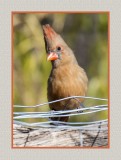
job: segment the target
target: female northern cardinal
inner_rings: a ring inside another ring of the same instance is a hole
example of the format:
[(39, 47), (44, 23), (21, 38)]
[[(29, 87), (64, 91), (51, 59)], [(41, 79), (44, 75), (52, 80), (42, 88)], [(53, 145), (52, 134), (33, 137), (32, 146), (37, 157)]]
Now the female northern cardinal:
[[(47, 55), (47, 60), (52, 62), (52, 68), (48, 81), (48, 86), (47, 91), (48, 101), (52, 101), (63, 98), (71, 96), (85, 96), (87, 89), (88, 78), (87, 77), (85, 72), (78, 64), (73, 52), (65, 42), (60, 35), (55, 32), (50, 26), (49, 24), (43, 26), (43, 29), (45, 44)], [(81, 99), (71, 99), (49, 104), (50, 109), (55, 111), (62, 110), (74, 109), (80, 107), (80, 103), (85, 99), (79, 98)], [(67, 121), (69, 117), (53, 117), (52, 120)]]

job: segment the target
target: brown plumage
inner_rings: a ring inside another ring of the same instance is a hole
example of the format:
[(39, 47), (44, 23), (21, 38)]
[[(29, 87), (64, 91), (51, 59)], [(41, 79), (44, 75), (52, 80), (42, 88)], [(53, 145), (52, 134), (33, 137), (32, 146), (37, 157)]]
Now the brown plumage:
[[(85, 71), (79, 66), (75, 57), (72, 51), (61, 37), (61, 36), (54, 31), (48, 24), (43, 26), (43, 30), (45, 43), (46, 51), (48, 56), (47, 60), (50, 60), (52, 63), (52, 68), (48, 81), (48, 86), (47, 91), (48, 101), (52, 101), (63, 98), (71, 96), (85, 96), (87, 90), (87, 86), (88, 80)], [(73, 109), (80, 107), (80, 102), (83, 102), (84, 98), (83, 100), (82, 98), (78, 100), (74, 99), (66, 100), (50, 104), (49, 106), (51, 110), (56, 110), (56, 111), (60, 110), (64, 110)], [(55, 118), (55, 117), (51, 120), (68, 121), (69, 117), (65, 117)]]

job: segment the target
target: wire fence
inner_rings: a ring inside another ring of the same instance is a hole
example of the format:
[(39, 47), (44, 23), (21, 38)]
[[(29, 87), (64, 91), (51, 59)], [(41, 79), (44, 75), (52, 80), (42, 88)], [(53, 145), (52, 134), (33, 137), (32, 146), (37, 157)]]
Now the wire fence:
[[(108, 119), (98, 120), (99, 121), (85, 122), (71, 122), (53, 121), (49, 119), (52, 117), (61, 117), (81, 115), (81, 116), (86, 115), (88, 115), (94, 113), (96, 114), (100, 112), (107, 111), (108, 109), (108, 104), (100, 104), (102, 105), (89, 106), (91, 107), (85, 106), (82, 108), (79, 108), (71, 110), (52, 111), (44, 112), (14, 112), (14, 118), (13, 116), (14, 124), (19, 124), (28, 127), (36, 128), (40, 127), (62, 129), (71, 129), (90, 130), (98, 130), (97, 126), (102, 125), (100, 126), (104, 126), (105, 127), (101, 127), (100, 131), (104, 131), (107, 130)], [(51, 103), (55, 103), (61, 101), (63, 101), (68, 99), (83, 98), (98, 101), (106, 101), (104, 102), (108, 103), (108, 100), (106, 99), (92, 97), (78, 96), (71, 96), (73, 97), (68, 97), (61, 99), (53, 101), (40, 104), (33, 106), (28, 106), (14, 105), (14, 108), (37, 108), (42, 107)], [(49, 120), (45, 122), (36, 122), (28, 123), (23, 121), (23, 119), (31, 119), (43, 118)], [(82, 105), (80, 101), (81, 107), (83, 106)]]

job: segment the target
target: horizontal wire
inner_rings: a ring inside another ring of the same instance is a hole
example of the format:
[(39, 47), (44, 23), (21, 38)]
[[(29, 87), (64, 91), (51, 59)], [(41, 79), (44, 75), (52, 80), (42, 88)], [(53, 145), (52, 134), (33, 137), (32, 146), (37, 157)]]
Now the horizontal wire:
[(52, 114), (48, 114), (42, 115), (43, 114), (38, 114), (34, 115), (36, 114), (31, 115), (27, 115), (15, 116), (14, 119), (19, 119), (32, 118), (41, 118), (54, 117), (64, 117), (68, 116), (81, 115), (89, 114), (102, 111), (107, 110), (107, 108), (103, 108), (105, 109), (98, 109), (97, 111), (97, 109), (93, 111), (87, 112), (75, 113), (67, 114), (59, 115), (55, 114), (57, 115)]
[(104, 101), (108, 101), (108, 99), (99, 98), (93, 97), (77, 96), (70, 96), (72, 97), (68, 97), (56, 100), (55, 101), (47, 102), (40, 104), (32, 106), (24, 106), (18, 105), (14, 105), (14, 107), (23, 108), (34, 108), (39, 107), (53, 103), (54, 103), (65, 100), (70, 99), (76, 98), (80, 98), (91, 99)]
[(53, 111), (47, 112), (14, 112), (15, 115), (19, 115), (30, 114), (44, 114), (42, 115), (47, 114), (54, 114), (52, 115), (59, 114), (63, 114), (67, 113), (76, 112), (90, 110), (96, 110), (97, 109), (98, 111), (99, 107), (101, 110), (103, 107), (107, 109), (107, 106), (109, 105), (97, 105), (99, 106), (95, 106), (89, 107), (81, 108), (69, 110)]
[[(54, 122), (53, 121), (51, 122), (56, 124), (57, 125), (45, 125), (45, 123), (44, 122), (38, 123), (40, 124), (34, 123), (29, 124), (31, 123), (29, 123), (17, 121), (14, 121), (14, 124), (18, 124), (26, 127), (35, 127), (33, 128), (37, 127), (38, 129), (38, 127), (51, 128), (66, 129), (78, 129), (93, 130), (100, 130), (96, 128), (93, 127), (96, 127), (100, 125), (107, 125), (108, 123), (108, 121), (107, 120), (104, 120), (100, 121), (95, 121), (94, 125), (92, 121), (92, 125), (80, 126), (73, 126), (63, 125), (59, 125), (59, 123), (56, 123), (60, 121), (56, 121)], [(103, 128), (100, 129), (102, 130), (107, 130), (107, 127)]]
[[(46, 124), (54, 123), (57, 124), (55, 123), (60, 124), (73, 125), (78, 125), (91, 124), (98, 124), (104, 122), (106, 122), (107, 124), (108, 119), (104, 119), (106, 120), (95, 121), (89, 122), (69, 122), (55, 121), (50, 121), (44, 122), (30, 123), (32, 124), (28, 123), (27, 124), (33, 125)], [(16, 121), (15, 119), (14, 123), (19, 122), (21, 123), (21, 121)], [(25, 121), (24, 123), (26, 123)], [(22, 123), (23, 123), (23, 122), (22, 121)]]
[[(34, 129), (37, 127), (53, 128), (62, 129), (77, 129), (96, 130), (100, 130), (97, 128), (93, 128), (99, 126), (99, 124), (103, 125), (107, 125), (108, 124), (108, 120), (107, 119), (98, 121), (88, 122), (71, 122), (53, 121), (52, 120), (45, 122), (28, 123), (20, 121), (19, 121), (20, 119), (35, 118), (43, 118), (47, 119), (53, 117), (62, 117), (79, 115), (83, 115), (88, 114), (95, 113), (108, 110), (108, 105), (106, 104), (102, 105), (99, 105), (87, 107), (74, 109), (70, 110), (48, 111), (50, 112), (14, 112), (14, 117), (13, 117), (15, 125), (16, 124), (18, 124), (31, 127), (34, 127)], [(108, 101), (108, 99), (98, 98), (93, 97), (77, 96), (70, 96), (72, 97), (68, 97), (61, 99), (53, 101), (40, 104), (32, 106), (28, 106), (14, 105), (15, 108), (34, 108), (50, 104), (69, 99), (77, 98), (81, 98), (92, 99), (97, 100)], [(102, 130), (106, 130), (107, 132), (107, 127), (104, 128), (104, 127), (100, 129)], [(52, 123), (56, 125), (51, 125)]]

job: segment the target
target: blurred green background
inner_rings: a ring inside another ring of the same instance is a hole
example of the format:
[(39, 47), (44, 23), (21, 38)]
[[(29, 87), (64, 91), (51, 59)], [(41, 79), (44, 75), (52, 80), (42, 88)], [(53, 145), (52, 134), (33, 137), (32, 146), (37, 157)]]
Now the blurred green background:
[[(88, 76), (89, 80), (89, 84), (87, 96), (97, 97), (104, 98), (108, 98), (108, 13), (92, 13), (88, 14), (84, 13), (64, 13), (32, 13), (34, 14), (27, 13), (23, 13), (19, 14), (15, 13), (13, 15), (13, 31), (14, 41), (13, 45), (14, 51), (14, 82), (13, 86), (14, 100), (14, 104), (25, 105), (34, 105), (42, 103), (47, 101), (47, 81), (51, 68), (51, 63), (46, 61), (46, 55), (42, 29), (42, 24), (50, 24), (64, 39), (67, 43), (73, 50), (80, 66), (84, 68)], [(103, 111), (105, 112), (101, 112), (84, 116), (76, 116), (71, 118), (70, 121), (86, 121), (102, 119), (107, 118), (107, 111)], [(49, 110), (48, 106), (44, 106), (39, 108), (33, 109), (15, 109), (15, 111), (47, 111)], [(88, 106), (99, 104), (104, 104), (104, 102), (88, 100), (84, 102)], [(33, 121), (32, 119), (28, 119), (29, 122)], [(34, 119), (35, 122), (39, 120)]]

